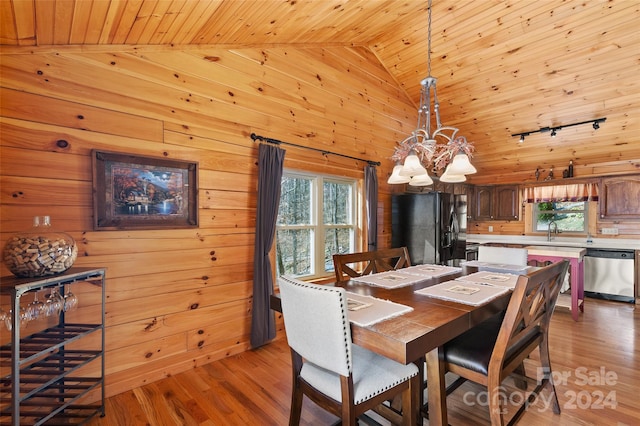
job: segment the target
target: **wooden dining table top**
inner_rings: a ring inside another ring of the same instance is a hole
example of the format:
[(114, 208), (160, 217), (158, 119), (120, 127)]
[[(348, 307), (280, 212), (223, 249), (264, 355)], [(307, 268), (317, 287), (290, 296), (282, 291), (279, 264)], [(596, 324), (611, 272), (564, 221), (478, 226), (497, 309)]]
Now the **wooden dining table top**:
[[(327, 284), (345, 288), (349, 292), (390, 301), (411, 307), (413, 311), (366, 326), (351, 324), (352, 341), (358, 345), (405, 364), (419, 360), (428, 352), (440, 346), (469, 329), (473, 326), (506, 309), (511, 293), (506, 293), (480, 306), (469, 305), (413, 293), (417, 290), (479, 271), (477, 267), (462, 266), (460, 271), (442, 276), (425, 279), (412, 285), (390, 289), (350, 280)], [(281, 312), (279, 294), (273, 294), (270, 301), (272, 309)], [(527, 272), (537, 269), (529, 268)]]

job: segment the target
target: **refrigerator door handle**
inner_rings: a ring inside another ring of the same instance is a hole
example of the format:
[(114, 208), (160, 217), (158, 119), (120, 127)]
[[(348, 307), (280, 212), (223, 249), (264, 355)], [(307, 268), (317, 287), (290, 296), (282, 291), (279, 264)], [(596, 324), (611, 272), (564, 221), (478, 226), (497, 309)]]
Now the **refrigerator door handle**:
[(457, 246), (459, 234), (457, 215), (454, 208), (451, 214), (451, 220), (450, 227), (452, 236), (449, 249), (452, 257)]

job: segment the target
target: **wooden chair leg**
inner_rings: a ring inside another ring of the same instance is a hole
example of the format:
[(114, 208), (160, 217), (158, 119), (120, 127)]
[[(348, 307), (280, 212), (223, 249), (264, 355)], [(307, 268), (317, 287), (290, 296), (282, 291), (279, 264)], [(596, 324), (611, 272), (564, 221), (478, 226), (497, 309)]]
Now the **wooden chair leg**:
[(547, 377), (550, 390), (552, 392), (553, 412), (556, 414), (560, 414), (561, 409), (558, 400), (554, 382), (553, 381), (553, 376), (551, 367), (550, 362), (549, 350), (547, 341), (543, 341), (540, 347), (540, 356), (541, 366), (543, 370), (549, 372)]
[(294, 378), (293, 383), (290, 414), (289, 422), (289, 426), (299, 426), (301, 417), (301, 413), (303, 400), (303, 393), (300, 387), (298, 378)]
[(489, 410), (491, 423), (492, 426), (503, 426), (503, 419), (501, 403), (500, 399), (502, 394), (500, 384), (499, 382), (490, 379), (487, 385), (488, 399)]

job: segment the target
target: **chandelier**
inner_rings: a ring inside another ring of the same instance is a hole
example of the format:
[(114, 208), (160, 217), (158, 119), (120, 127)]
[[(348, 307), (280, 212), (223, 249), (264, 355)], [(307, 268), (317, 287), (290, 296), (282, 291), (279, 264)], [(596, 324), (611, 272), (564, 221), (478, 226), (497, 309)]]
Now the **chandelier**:
[[(436, 85), (437, 80), (431, 74), (431, 0), (428, 0), (428, 45), (427, 54), (428, 76), (421, 81), (420, 104), (418, 112), (417, 128), (405, 139), (397, 144), (394, 154), (391, 158), (395, 163), (392, 174), (388, 180), (388, 184), (401, 184), (408, 183), (413, 186), (423, 186), (434, 183), (429, 175), (427, 169), (440, 170), (444, 169), (444, 173), (440, 177), (441, 182), (462, 182), (466, 180), (466, 175), (476, 173), (475, 167), (469, 161), (475, 147), (462, 136), (456, 136), (459, 129), (441, 124)], [(430, 100), (433, 93), (433, 114)], [(435, 114), (435, 127), (431, 124)]]

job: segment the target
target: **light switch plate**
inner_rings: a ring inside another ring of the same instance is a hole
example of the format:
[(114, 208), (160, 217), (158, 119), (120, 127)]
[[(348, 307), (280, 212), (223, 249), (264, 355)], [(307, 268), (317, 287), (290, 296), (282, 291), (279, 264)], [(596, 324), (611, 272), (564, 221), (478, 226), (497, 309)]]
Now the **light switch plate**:
[(602, 228), (602, 234), (605, 235), (618, 235), (618, 228), (613, 227), (611, 228)]

